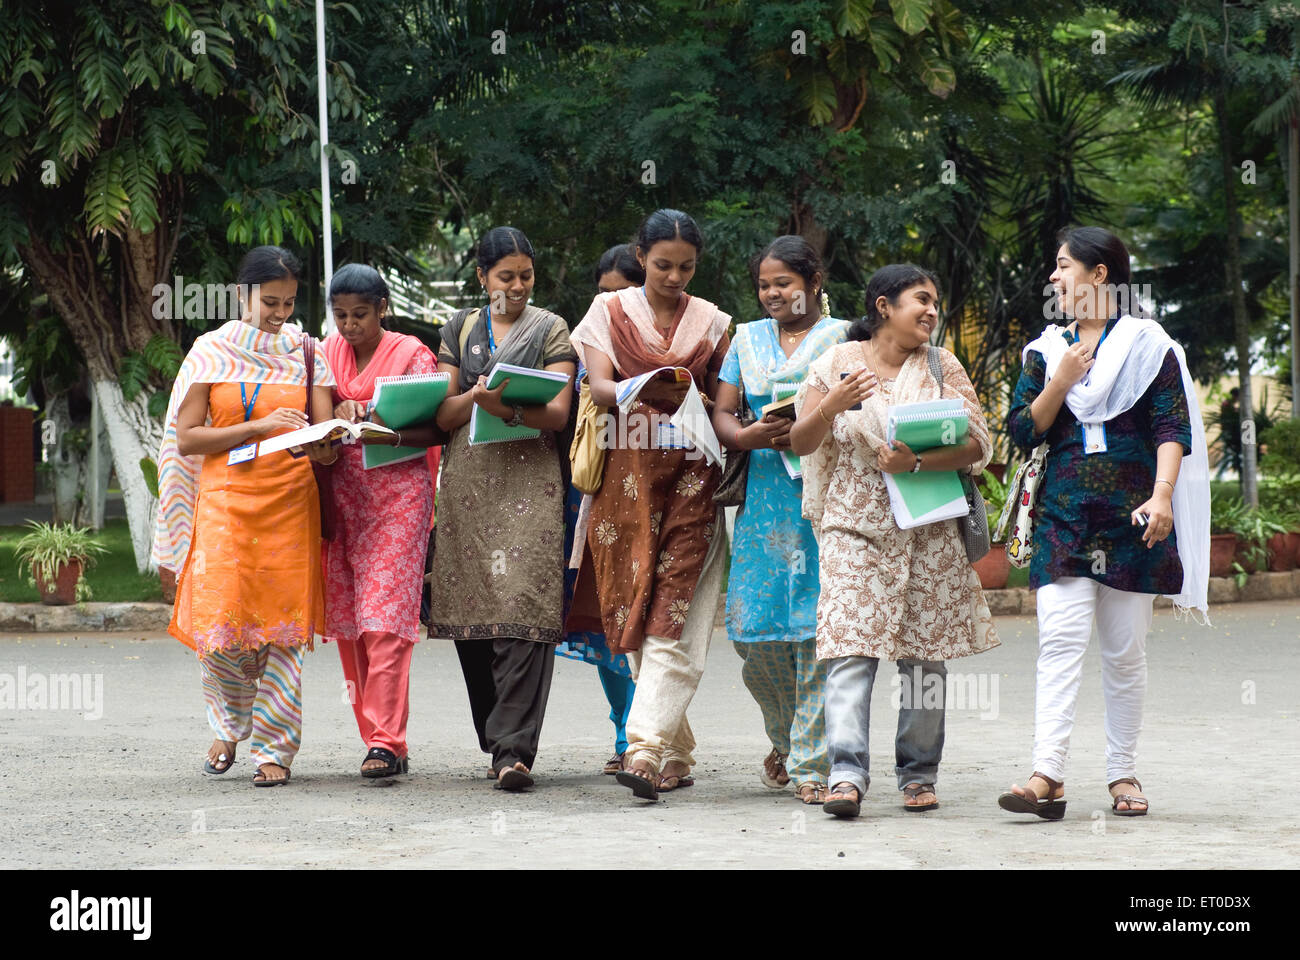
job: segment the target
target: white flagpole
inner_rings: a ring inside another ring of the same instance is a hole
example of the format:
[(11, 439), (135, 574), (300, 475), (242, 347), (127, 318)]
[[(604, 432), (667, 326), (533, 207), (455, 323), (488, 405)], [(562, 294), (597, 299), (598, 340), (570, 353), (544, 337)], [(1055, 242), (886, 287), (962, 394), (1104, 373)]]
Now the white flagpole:
[[(321, 238), (323, 242), (324, 282), (323, 290), (327, 301), (333, 270), (329, 164), (326, 151), (328, 143), (328, 115), (325, 46), (325, 23), (324, 0), (316, 0), (316, 33), (321, 184)], [(332, 316), (327, 306), (322, 323), (322, 334), (326, 335), (333, 330)]]

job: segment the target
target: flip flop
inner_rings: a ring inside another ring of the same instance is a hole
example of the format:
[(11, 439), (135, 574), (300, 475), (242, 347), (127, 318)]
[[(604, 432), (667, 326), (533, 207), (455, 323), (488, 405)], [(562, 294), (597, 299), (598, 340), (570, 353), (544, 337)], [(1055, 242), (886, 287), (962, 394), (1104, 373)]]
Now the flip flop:
[(678, 776), (673, 776), (663, 777), (658, 788), (659, 792), (670, 792), (675, 789), (693, 786), (695, 782), (695, 778), (689, 774)]
[(846, 782), (835, 784), (836, 788), (844, 786), (847, 790), (832, 789), (830, 793), (844, 793), (851, 789), (854, 795), (854, 800), (842, 795), (836, 799), (831, 799), (829, 794), (823, 805), (824, 813), (845, 819), (858, 817), (860, 813), (861, 795), (855, 785)]
[(229, 771), (235, 760), (232, 749), (232, 754), (228, 759), (225, 753), (220, 754), (217, 763), (225, 763), (225, 766), (219, 769), (213, 765), (211, 759), (205, 758), (202, 771), (207, 774), (217, 776), (222, 775)]
[(500, 789), (512, 791), (519, 791), (532, 786), (536, 783), (528, 771), (522, 770), (515, 766), (511, 766), (502, 769), (498, 775), (496, 786)]
[(926, 804), (903, 804), (905, 810), (912, 812), (921, 812), (939, 808), (939, 803), (933, 784), (925, 783), (913, 783), (905, 786), (903, 790), (905, 797), (912, 799), (926, 793), (936, 794), (936, 800)]
[(654, 782), (649, 776), (641, 776), (631, 770), (620, 770), (615, 774), (616, 782), (631, 789), (635, 797), (652, 801), (658, 801), (658, 791)]
[(623, 757), (623, 753), (617, 753), (607, 760), (601, 772), (606, 775), (615, 775), (622, 767)]
[(289, 781), (291, 774), (291, 770), (285, 768), (285, 776), (281, 779), (268, 779), (260, 769), (251, 777), (254, 787), (273, 787), (285, 784)]

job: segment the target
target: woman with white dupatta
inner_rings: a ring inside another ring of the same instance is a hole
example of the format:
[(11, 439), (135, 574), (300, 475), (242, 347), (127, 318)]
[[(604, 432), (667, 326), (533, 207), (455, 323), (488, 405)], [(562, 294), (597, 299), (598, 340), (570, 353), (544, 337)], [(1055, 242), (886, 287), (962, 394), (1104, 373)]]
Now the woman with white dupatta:
[(1129, 255), (1121, 240), (1102, 228), (1086, 227), (1063, 231), (1051, 282), (1069, 326), (1050, 325), (1025, 348), (1023, 370), (1010, 407), (1009, 426), (1015, 444), (1027, 451), (1046, 441), (1049, 448), (1035, 512), (1029, 586), (1036, 588), (1039, 634), (1033, 774), (1024, 787), (1016, 785), (998, 798), (1002, 809), (1058, 821), (1065, 813), (1063, 778), (1085, 651), (1095, 619), (1100, 637), (1105, 711), (1107, 781), (1117, 816), (1143, 816), (1150, 809), (1135, 772), (1147, 674), (1145, 648), (1156, 593), (1170, 595), (1179, 614), (1207, 613), (1209, 546), (1209, 473), (1203, 425), (1183, 351), (1156, 322), (1120, 313), (1121, 294), (1130, 283)]

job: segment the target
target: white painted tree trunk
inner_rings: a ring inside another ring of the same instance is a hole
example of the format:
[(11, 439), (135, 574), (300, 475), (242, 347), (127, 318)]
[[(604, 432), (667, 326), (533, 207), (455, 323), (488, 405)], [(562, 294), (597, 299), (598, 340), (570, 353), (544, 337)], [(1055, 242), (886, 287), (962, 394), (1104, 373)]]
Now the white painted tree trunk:
[(163, 426), (147, 414), (147, 393), (142, 391), (133, 401), (126, 401), (117, 380), (96, 380), (94, 384), (104, 425), (109, 435), (113, 461), (123, 494), (124, 504), (138, 570), (144, 572), (149, 569), (157, 502), (147, 487), (140, 465), (140, 460), (147, 457), (157, 460), (162, 437)]
[(46, 419), (53, 423), (53, 446), (49, 449), (47, 463), (50, 470), (50, 487), (52, 495), (53, 520), (54, 524), (76, 523), (78, 511), (78, 496), (82, 489), (83, 460), (70, 441), (70, 432), (73, 426), (70, 414), (67, 394), (59, 394), (47, 404)]

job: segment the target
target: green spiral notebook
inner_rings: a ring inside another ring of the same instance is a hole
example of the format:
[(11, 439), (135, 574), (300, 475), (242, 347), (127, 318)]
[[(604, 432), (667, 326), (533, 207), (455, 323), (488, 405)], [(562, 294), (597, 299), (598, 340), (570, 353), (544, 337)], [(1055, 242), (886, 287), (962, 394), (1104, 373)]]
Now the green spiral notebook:
[[(901, 530), (967, 515), (969, 508), (958, 473), (954, 470), (891, 474), (884, 475), (896, 521)], [(892, 406), (887, 413), (889, 441), (900, 441), (917, 453), (945, 446), (965, 444), (969, 428), (969, 414), (961, 397)]]
[[(426, 423), (433, 419), (438, 408), (448, 393), (450, 379), (447, 373), (431, 373), (376, 378), (374, 395), (375, 413), (391, 428), (398, 430), (416, 424)], [(418, 459), (427, 455), (427, 449), (414, 447), (392, 447), (384, 445), (366, 445), (363, 451), (363, 467), (367, 469)]]
[[(505, 378), (511, 380), (502, 395), (503, 402), (509, 405), (529, 405), (546, 404), (561, 392), (569, 382), (569, 375), (497, 362), (488, 375), (488, 389), (496, 389)], [(474, 445), (537, 438), (541, 430), (524, 426), (511, 427), (505, 421), (485, 412), (475, 403), (471, 412), (469, 444)]]

